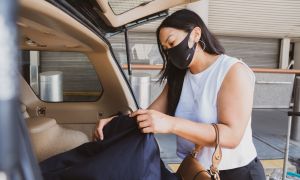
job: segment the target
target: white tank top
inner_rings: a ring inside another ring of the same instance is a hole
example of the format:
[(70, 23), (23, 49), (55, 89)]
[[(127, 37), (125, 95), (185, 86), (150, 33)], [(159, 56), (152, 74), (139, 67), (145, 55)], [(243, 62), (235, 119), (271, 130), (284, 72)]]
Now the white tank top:
[[(222, 83), (225, 76), (234, 63), (238, 62), (244, 64), (249, 70), (249, 74), (253, 81), (253, 86), (255, 83), (255, 76), (252, 70), (242, 61), (232, 57), (222, 54), (218, 58), (215, 62), (202, 72), (193, 75), (188, 68), (185, 77), (179, 102), (175, 112), (175, 116), (202, 123), (218, 123), (217, 114), (217, 96)], [(257, 155), (257, 153), (252, 139), (251, 116), (240, 144), (235, 149), (230, 149), (222, 148), (222, 160), (219, 166), (219, 170), (224, 170), (236, 168), (244, 166), (251, 162)], [(182, 159), (191, 152), (194, 147), (193, 143), (181, 137), (177, 136), (177, 155)], [(212, 156), (214, 151), (214, 147), (204, 147), (201, 151), (198, 157), (199, 161), (206, 169), (210, 169)]]

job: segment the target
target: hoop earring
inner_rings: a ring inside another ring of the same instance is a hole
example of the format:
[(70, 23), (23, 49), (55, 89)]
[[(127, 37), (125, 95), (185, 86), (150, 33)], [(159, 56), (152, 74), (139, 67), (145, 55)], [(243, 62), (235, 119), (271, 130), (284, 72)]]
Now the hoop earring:
[(206, 47), (206, 44), (204, 42), (204, 40), (203, 42), (200, 38), (199, 40), (202, 44), (203, 45), (202, 48), (203, 52), (204, 51)]

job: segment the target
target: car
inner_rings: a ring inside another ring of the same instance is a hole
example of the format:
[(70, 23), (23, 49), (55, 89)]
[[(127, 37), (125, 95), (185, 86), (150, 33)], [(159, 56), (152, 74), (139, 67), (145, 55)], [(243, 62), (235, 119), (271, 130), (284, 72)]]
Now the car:
[[(91, 140), (92, 133), (98, 120), (120, 113), (126, 113), (140, 108), (126, 75), (114, 54), (114, 50), (107, 39), (124, 31), (127, 38), (127, 29), (167, 16), (169, 8), (190, 2), (186, 0), (169, 0), (135, 1), (129, 9), (122, 9), (122, 12), (117, 12), (110, 6), (113, 2), (105, 0), (90, 0), (84, 1), (62, 0), (20, 0), (19, 5), (19, 11), (17, 23), (17, 28), (19, 32), (19, 57), (20, 71), (17, 75), (19, 82), (15, 84), (20, 87), (20, 93), (19, 100), (13, 102), (17, 107), (17, 114), (10, 119), (19, 119), (14, 124), (17, 129), (15, 139), (10, 136), (11, 144), (5, 144), (9, 135), (4, 129), (11, 126), (0, 126), (0, 131), (2, 133), (0, 157), (2, 162), (0, 168), (0, 179), (9, 179), (15, 177), (19, 179), (41, 179), (38, 162), (56, 154), (64, 152)], [(16, 1), (10, 1), (3, 7), (16, 7)], [(128, 73), (131, 74), (130, 67), (130, 57), (127, 61)], [(16, 16), (14, 8), (12, 8), (11, 15)], [(8, 46), (12, 49), (17, 47)], [(125, 2), (121, 2), (114, 1), (121, 4)], [(9, 152), (9, 156), (5, 155)]]

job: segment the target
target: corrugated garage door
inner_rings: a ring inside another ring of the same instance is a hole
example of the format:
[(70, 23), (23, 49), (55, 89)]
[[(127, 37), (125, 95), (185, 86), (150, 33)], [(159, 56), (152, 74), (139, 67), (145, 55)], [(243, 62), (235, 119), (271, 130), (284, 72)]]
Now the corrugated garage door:
[(208, 26), (214, 33), (224, 35), (237, 35), (247, 37), (272, 37), (276, 38), (293, 37), (300, 37), (300, 0), (228, 0), (209, 0), (209, 7)]
[[(278, 68), (280, 43), (280, 40), (275, 38), (262, 38), (244, 37), (222, 36), (217, 36), (221, 43), (225, 48), (228, 55), (243, 59), (249, 66), (254, 67), (274, 68)], [(132, 63), (153, 64), (158, 64), (162, 63), (161, 57), (158, 52), (155, 33), (151, 32), (129, 32), (129, 40), (131, 51)], [(113, 37), (109, 38), (117, 58), (121, 63), (126, 63), (126, 56), (124, 38), (124, 34), (120, 34)]]
[(270, 68), (278, 68), (279, 60), (280, 44), (280, 40), (278, 39), (256, 38), (249, 38), (222, 36), (218, 36), (218, 38), (223, 46), (225, 47), (226, 53), (227, 54), (235, 57), (240, 58), (245, 62), (251, 67)]
[(64, 101), (95, 101), (100, 95), (102, 90), (100, 82), (96, 73), (94, 69), (86, 55), (82, 53), (74, 52), (46, 52), (40, 51), (40, 72), (51, 71), (59, 71), (63, 72), (63, 81)]

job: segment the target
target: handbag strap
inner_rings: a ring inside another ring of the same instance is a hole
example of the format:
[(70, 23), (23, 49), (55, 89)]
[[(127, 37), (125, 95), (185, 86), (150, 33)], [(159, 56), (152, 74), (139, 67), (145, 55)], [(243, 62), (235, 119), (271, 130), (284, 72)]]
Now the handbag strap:
[[(212, 125), (214, 128), (216, 135), (215, 144), (215, 150), (212, 156), (212, 164), (210, 168), (210, 172), (213, 176), (214, 175), (218, 173), (218, 166), (221, 161), (222, 157), (222, 153), (220, 145), (219, 146), (220, 141), (218, 125), (214, 123), (212, 123)], [(192, 153), (193, 156), (196, 157), (198, 153), (199, 153), (202, 148), (202, 147), (196, 144), (195, 147), (195, 148)]]

